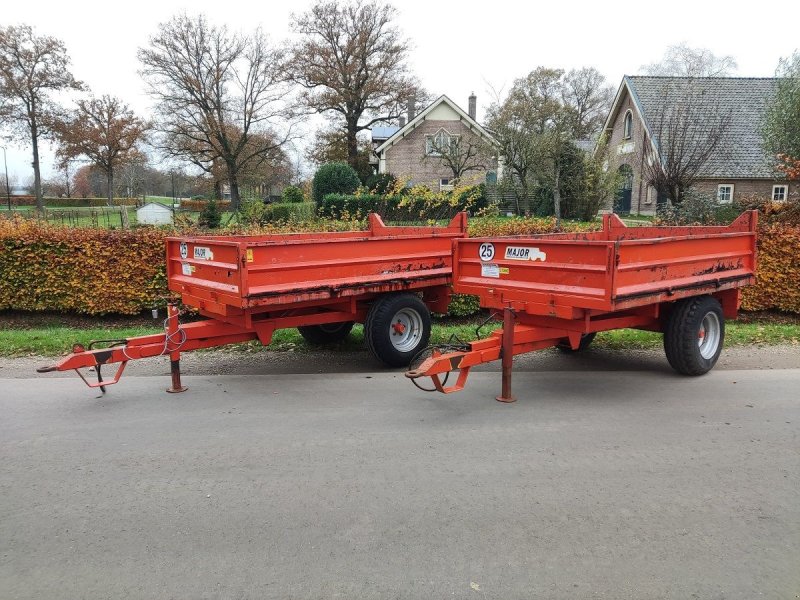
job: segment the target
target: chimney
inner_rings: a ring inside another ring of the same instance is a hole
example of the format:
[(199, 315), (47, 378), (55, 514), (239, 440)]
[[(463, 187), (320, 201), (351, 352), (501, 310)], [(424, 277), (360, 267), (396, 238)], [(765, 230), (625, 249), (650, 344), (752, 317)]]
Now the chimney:
[(406, 118), (404, 115), (400, 115), (402, 116), (399, 116), (399, 127), (402, 128), (406, 125)]
[(415, 98), (411, 98), (408, 102), (408, 118), (409, 122), (415, 118), (416, 114), (416, 102)]
[(468, 99), (468, 115), (474, 120), (476, 120), (476, 105), (477, 99), (473, 91)]

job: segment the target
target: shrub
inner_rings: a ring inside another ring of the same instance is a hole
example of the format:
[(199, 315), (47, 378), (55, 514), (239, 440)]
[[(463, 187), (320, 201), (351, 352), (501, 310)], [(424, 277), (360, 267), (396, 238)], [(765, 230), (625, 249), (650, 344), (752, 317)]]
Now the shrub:
[(763, 310), (776, 309), (787, 312), (800, 313), (800, 263), (797, 259), (800, 254), (800, 225), (788, 225), (781, 223), (760, 225), (758, 237), (758, 267), (755, 285), (743, 289), (742, 308), (749, 310)]
[(710, 225), (730, 223), (744, 210), (736, 204), (721, 204), (715, 197), (688, 190), (679, 205), (660, 205), (657, 210), (657, 224), (683, 225), (702, 224)]
[(350, 218), (365, 218), (368, 212), (377, 212), (385, 215), (390, 204), (395, 208), (400, 199), (387, 199), (382, 196), (371, 194), (357, 195), (339, 194), (326, 194), (319, 206), (319, 211), (320, 216), (333, 219)]
[[(210, 201), (202, 200), (181, 200), (180, 205), (181, 210), (193, 211), (200, 211), (204, 210)], [(220, 201), (214, 200), (218, 208), (222, 213), (230, 210), (231, 201)]]
[(313, 219), (315, 215), (315, 205), (310, 202), (285, 202), (283, 203), (276, 203), (266, 206), (262, 219), (262, 223), (294, 222), (309, 221)]
[(335, 162), (323, 165), (318, 169), (314, 176), (312, 183), (312, 194), (314, 202), (320, 205), (324, 197), (328, 194), (353, 194), (360, 185), (360, 181), (356, 172), (351, 166), (343, 162)]
[(477, 296), (461, 294), (453, 294), (448, 308), (447, 315), (454, 317), (464, 317), (474, 315), (480, 311), (480, 307), (479, 300)]
[(242, 200), (237, 215), (237, 219), (240, 224), (248, 226), (256, 226), (264, 223), (267, 208), (263, 201), (256, 199), (249, 199), (247, 200)]
[(201, 212), (198, 218), (198, 226), (210, 229), (215, 229), (219, 227), (221, 222), (222, 214), (215, 200), (212, 199), (208, 201), (206, 205)]
[(136, 314), (151, 307), (167, 294), (165, 271), (164, 230), (157, 228), (139, 228), (132, 230), (113, 230), (89, 228), (65, 228), (25, 219), (0, 219), (0, 310), (65, 311), (95, 315), (110, 314)]
[(391, 173), (383, 173), (381, 174), (374, 174), (367, 178), (365, 185), (371, 193), (380, 194), (386, 194), (394, 188), (397, 182), (397, 178)]
[(296, 186), (291, 185), (284, 188), (282, 194), (282, 199), (283, 203), (300, 203), (305, 201), (305, 196), (302, 189)]

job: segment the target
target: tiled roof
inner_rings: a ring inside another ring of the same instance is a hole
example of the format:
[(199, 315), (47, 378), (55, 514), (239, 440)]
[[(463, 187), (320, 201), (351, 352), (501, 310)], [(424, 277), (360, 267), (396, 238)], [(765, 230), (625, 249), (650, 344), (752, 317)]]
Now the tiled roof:
[[(730, 113), (731, 120), (722, 143), (703, 169), (702, 177), (727, 178), (769, 178), (774, 176), (771, 157), (763, 149), (761, 131), (764, 114), (769, 103), (774, 96), (779, 80), (774, 78), (703, 78), (628, 76), (626, 78), (653, 136), (658, 137), (653, 129), (655, 117), (663, 107), (677, 104), (686, 94), (688, 85), (702, 93), (695, 94), (701, 114), (704, 109), (709, 115)], [(703, 127), (707, 122), (694, 118), (691, 127)]]

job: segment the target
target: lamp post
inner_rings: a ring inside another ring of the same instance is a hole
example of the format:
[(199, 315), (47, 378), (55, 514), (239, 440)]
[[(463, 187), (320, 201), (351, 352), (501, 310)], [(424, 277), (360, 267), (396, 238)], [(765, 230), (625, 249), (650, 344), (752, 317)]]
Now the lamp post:
[(8, 211), (12, 210), (11, 209), (10, 194), (10, 189), (8, 176), (6, 154), (6, 146), (0, 146), (3, 150), (4, 156), (5, 182), (6, 184), (7, 200)]

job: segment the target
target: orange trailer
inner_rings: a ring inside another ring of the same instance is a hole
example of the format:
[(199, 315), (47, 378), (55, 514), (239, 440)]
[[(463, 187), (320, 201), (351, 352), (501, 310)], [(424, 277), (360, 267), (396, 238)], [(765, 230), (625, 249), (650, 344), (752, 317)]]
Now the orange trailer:
[[(72, 353), (53, 366), (40, 368), (40, 372), (75, 370), (88, 386), (101, 388), (118, 382), (128, 361), (155, 356), (170, 355), (173, 392), (185, 390), (180, 381), (180, 352), (258, 339), (263, 344), (270, 344), (274, 330), (297, 327), (305, 339), (314, 344), (340, 340), (347, 336), (355, 322), (364, 323), (365, 338), (372, 355), (389, 366), (405, 366), (429, 341), (432, 312), (447, 312), (452, 279), (452, 241), (466, 236), (466, 213), (460, 213), (445, 227), (388, 227), (375, 213), (369, 216), (369, 231), (288, 234), (261, 236), (201, 236), (168, 238), (166, 244), (168, 288), (207, 319), (185, 324), (179, 323), (179, 310), (170, 304), (164, 333), (92, 343), (88, 349), (76, 344)], [(110, 379), (102, 379), (101, 366), (119, 362), (116, 374)], [(96, 369), (97, 382), (89, 382), (79, 369), (89, 367)]]
[[(737, 317), (741, 288), (755, 281), (757, 211), (745, 213), (728, 227), (627, 227), (615, 214), (604, 215), (602, 231), (581, 233), (455, 240), (453, 254), (454, 292), (478, 295), (482, 307), (492, 310), (504, 325), (488, 337), (459, 347), (431, 348), (421, 354), (406, 375), (422, 389), (447, 393), (462, 390), (472, 366), (502, 359), (502, 391), (497, 401), (512, 402), (511, 386), (512, 356), (554, 346), (573, 352), (587, 347), (597, 332), (620, 328), (634, 328), (664, 332), (664, 348), (671, 367), (685, 375), (700, 375), (712, 369), (723, 347), (725, 319)], [(417, 380), (429, 376), (433, 386), (424, 389)], [(450, 372), (458, 372), (455, 384), (447, 385)]]

